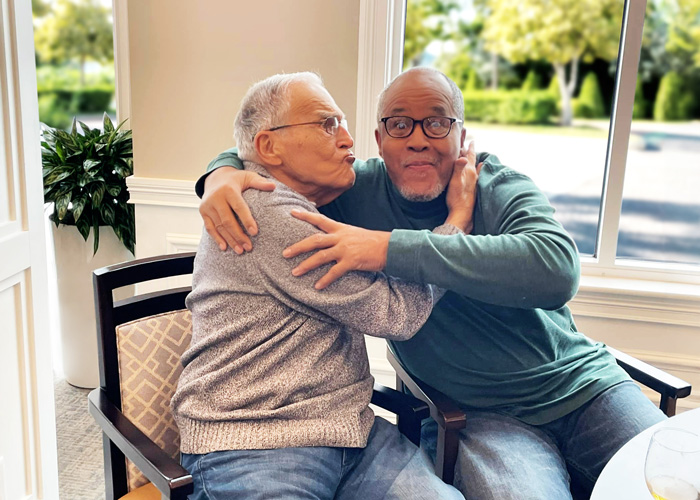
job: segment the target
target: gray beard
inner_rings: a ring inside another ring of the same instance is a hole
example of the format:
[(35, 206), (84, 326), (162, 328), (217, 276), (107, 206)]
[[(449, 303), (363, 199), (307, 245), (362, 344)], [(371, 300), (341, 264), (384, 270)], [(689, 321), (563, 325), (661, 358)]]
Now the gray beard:
[(428, 202), (433, 200), (440, 196), (445, 189), (446, 186), (439, 183), (434, 186), (434, 187), (431, 191), (419, 193), (417, 193), (404, 186), (396, 186), (401, 196), (405, 199), (412, 202)]

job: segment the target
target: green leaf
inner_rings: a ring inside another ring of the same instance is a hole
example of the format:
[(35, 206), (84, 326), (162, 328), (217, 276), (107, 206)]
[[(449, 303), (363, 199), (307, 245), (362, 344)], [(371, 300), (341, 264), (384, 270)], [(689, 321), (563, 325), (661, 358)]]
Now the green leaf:
[(93, 223), (93, 227), (94, 233), (93, 232), (94, 240), (94, 244), (93, 255), (96, 254), (99, 246), (99, 233), (100, 235), (99, 226), (96, 218)]
[(105, 112), (103, 115), (103, 129), (105, 133), (112, 132), (115, 130), (112, 122), (107, 113)]
[(71, 128), (71, 132), (69, 133), (73, 136), (76, 136), (77, 134), (77, 118), (75, 117), (73, 117)]
[(57, 198), (56, 202), (56, 208), (58, 215), (58, 220), (63, 220), (66, 215), (68, 208), (68, 206), (71, 200), (71, 193), (69, 192)]
[(91, 130), (86, 124), (80, 121), (78, 122), (82, 129), (85, 137), (89, 137)]
[(87, 158), (83, 163), (83, 167), (85, 171), (90, 170), (97, 166), (101, 166), (101, 162), (98, 160)]
[(87, 200), (86, 195), (81, 195), (72, 201), (73, 205), (72, 209), (74, 221), (77, 223), (79, 221), (85, 207)]
[(116, 197), (119, 195), (122, 190), (122, 187), (118, 185), (108, 185), (107, 187), (107, 191), (111, 196)]
[(110, 226), (114, 225), (115, 221), (115, 212), (113, 208), (110, 203), (103, 203), (100, 208), (100, 213), (104, 222)]
[(89, 235), (91, 226), (89, 222), (85, 218), (81, 218), (81, 219), (76, 221), (76, 226), (78, 230), (83, 237), (86, 242)]
[(91, 204), (93, 208), (98, 208), (102, 202), (105, 192), (105, 188), (104, 184), (100, 184), (92, 191), (91, 200)]
[(56, 143), (56, 152), (62, 162), (65, 162), (65, 158), (66, 158), (65, 154), (64, 149), (60, 142)]

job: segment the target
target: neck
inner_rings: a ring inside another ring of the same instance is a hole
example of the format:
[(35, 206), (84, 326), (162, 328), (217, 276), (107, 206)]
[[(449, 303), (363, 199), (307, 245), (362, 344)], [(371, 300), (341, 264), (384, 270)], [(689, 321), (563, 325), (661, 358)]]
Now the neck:
[(318, 207), (328, 204), (339, 196), (344, 190), (336, 190), (325, 187), (303, 183), (288, 175), (283, 168), (265, 166), (269, 173), (276, 179), (289, 187), (306, 198)]

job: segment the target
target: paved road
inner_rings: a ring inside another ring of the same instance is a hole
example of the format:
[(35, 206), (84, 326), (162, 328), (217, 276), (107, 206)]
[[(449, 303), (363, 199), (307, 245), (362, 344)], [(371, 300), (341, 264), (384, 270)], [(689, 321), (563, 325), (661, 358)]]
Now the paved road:
[[(679, 125), (646, 123), (633, 124), (627, 166), (618, 250), (618, 256), (652, 260), (700, 263), (700, 123)], [(498, 130), (492, 128), (480, 130), (476, 126), (472, 129), (478, 151), (487, 151), (497, 154), (502, 162), (529, 175), (548, 196), (557, 210), (559, 219), (574, 237), (582, 254), (592, 254), (595, 241), (607, 143), (606, 138), (577, 137)], [(607, 122), (598, 122), (598, 126), (607, 127)]]

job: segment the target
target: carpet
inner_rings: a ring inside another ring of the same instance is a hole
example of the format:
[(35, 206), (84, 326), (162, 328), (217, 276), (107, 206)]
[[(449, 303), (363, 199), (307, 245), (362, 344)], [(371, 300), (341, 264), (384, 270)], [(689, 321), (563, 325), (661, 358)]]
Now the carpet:
[(63, 379), (55, 379), (54, 384), (59, 484), (59, 499), (64, 500), (101, 500), (105, 498), (101, 431), (88, 411), (87, 395), (91, 390), (73, 387)]

